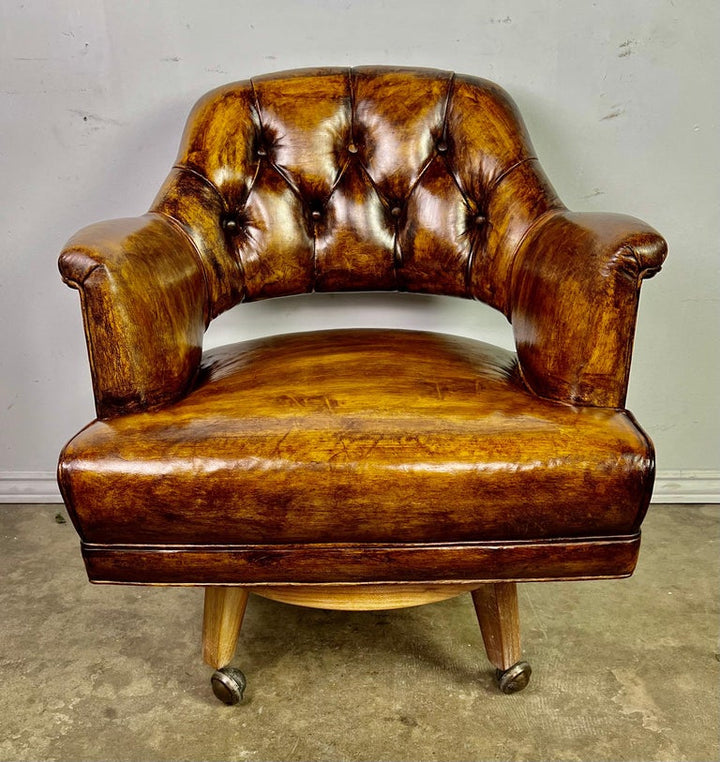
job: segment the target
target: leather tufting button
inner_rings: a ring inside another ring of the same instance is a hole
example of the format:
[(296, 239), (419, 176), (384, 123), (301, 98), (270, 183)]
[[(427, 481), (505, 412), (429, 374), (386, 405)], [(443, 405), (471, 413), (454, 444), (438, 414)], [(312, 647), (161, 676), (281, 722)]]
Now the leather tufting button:
[(314, 220), (318, 220), (321, 219), (322, 215), (320, 211), (318, 210), (314, 210), (311, 212), (311, 216)]
[(226, 218), (222, 221), (222, 226), (225, 231), (231, 235), (236, 234), (239, 230), (239, 226), (238, 221), (234, 218), (230, 217)]
[(475, 223), (478, 225), (484, 224), (486, 221), (486, 217), (482, 215), (479, 215), (475, 217)]
[(391, 215), (396, 218), (400, 216), (401, 212), (401, 207), (397, 206), (395, 206), (391, 208)]
[(267, 154), (266, 150), (263, 148), (258, 148), (257, 151), (257, 155), (261, 157), (266, 156)]
[(354, 143), (350, 143), (347, 147), (348, 152), (352, 154), (356, 154), (358, 152), (358, 148), (357, 147)]
[(446, 142), (442, 141), (442, 142), (438, 143), (437, 148), (438, 152), (443, 153), (444, 153), (448, 150), (448, 146)]

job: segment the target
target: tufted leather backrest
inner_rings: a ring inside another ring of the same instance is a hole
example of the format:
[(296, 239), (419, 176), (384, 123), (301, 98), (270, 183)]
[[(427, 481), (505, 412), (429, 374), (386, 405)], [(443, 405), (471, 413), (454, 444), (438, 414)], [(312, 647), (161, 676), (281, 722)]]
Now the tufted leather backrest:
[(512, 259), (524, 234), (543, 213), (563, 207), (537, 163), (523, 123), (511, 99), (498, 86), (481, 79), (434, 70), (368, 67), (351, 69), (334, 68), (288, 71), (214, 89), (198, 102), (188, 119), (177, 162), (151, 208), (175, 219), (189, 232), (203, 262), (211, 318), (238, 302), (313, 291), (394, 290), (453, 295), (482, 300), (509, 314), (508, 296)]

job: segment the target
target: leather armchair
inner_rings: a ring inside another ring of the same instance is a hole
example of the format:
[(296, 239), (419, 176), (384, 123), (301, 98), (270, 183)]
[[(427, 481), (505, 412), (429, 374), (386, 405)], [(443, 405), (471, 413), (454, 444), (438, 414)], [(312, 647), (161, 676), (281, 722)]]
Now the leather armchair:
[[(229, 704), (241, 698), (245, 678), (230, 666), (249, 592), (309, 606), (372, 609), (423, 603), (472, 592), (488, 656), (506, 693), (524, 688), (531, 672), (520, 651), (516, 582), (625, 577), (634, 569), (654, 476), (653, 444), (624, 407), (641, 280), (660, 270), (667, 244), (650, 226), (628, 216), (568, 212), (539, 166), (517, 109), (503, 90), (486, 80), (436, 70), (367, 67), (291, 71), (226, 85), (200, 99), (188, 121), (176, 163), (146, 216), (91, 225), (71, 238), (60, 257), (62, 278), (80, 293), (98, 417), (69, 442), (59, 458), (58, 483), (79, 536), (91, 582), (205, 586), (204, 659), (215, 668), (214, 692)], [(330, 330), (274, 336), (202, 352), (203, 333), (213, 317), (241, 302), (310, 292), (359, 290), (420, 292), (481, 300), (504, 312), (514, 328), (516, 353), (467, 339), (417, 330)]]

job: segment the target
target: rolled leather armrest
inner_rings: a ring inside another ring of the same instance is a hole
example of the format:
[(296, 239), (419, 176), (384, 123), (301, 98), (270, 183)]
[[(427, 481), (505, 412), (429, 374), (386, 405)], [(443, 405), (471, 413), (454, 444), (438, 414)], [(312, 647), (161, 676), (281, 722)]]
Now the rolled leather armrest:
[(192, 384), (198, 371), (202, 349), (202, 338), (206, 324), (207, 298), (204, 275), (194, 247), (186, 233), (163, 216), (152, 213), (141, 217), (100, 222), (82, 229), (70, 239), (60, 255), (59, 266), (64, 282), (80, 291), (83, 317), (98, 417), (105, 418), (161, 405), (183, 396)]
[(557, 211), (540, 219), (521, 242), (513, 266), (511, 289), (511, 318), (520, 366), (527, 384), (537, 395), (573, 404), (623, 408), (625, 401), (641, 280), (659, 271), (667, 252), (666, 242), (655, 230), (638, 219), (622, 215)]

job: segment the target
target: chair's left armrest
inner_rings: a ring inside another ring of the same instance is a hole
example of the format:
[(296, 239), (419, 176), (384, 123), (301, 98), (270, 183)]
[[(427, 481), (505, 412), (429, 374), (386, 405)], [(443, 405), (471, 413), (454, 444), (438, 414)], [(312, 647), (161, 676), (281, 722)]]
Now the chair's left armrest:
[(625, 402), (641, 281), (659, 271), (667, 252), (666, 242), (655, 230), (638, 219), (622, 215), (560, 211), (539, 220), (520, 244), (513, 266), (511, 289), (511, 318), (521, 370), (530, 388), (540, 396), (576, 404), (623, 408)]
[(141, 217), (106, 221), (83, 228), (69, 240), (60, 256), (59, 266), (64, 282), (80, 291), (83, 317), (98, 417), (106, 418), (167, 403), (184, 395), (195, 380), (202, 352), (202, 338), (206, 326), (207, 292), (203, 271), (192, 243), (185, 232), (162, 215), (151, 213)]

